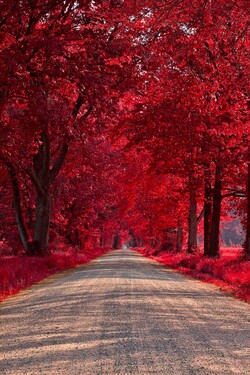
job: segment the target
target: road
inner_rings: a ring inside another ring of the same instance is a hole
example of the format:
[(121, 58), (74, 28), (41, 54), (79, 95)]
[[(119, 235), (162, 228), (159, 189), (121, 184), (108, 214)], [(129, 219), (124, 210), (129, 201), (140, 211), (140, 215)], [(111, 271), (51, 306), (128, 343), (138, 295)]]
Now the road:
[(250, 305), (225, 294), (215, 287), (183, 276), (130, 250), (118, 250), (107, 254), (88, 264), (52, 277), (37, 285), (0, 304), (1, 330), (0, 374), (38, 374), (93, 375), (134, 374), (147, 375), (151, 374), (178, 375), (201, 374), (206, 375), (215, 374), (219, 375), (234, 374), (244, 375), (250, 373)]

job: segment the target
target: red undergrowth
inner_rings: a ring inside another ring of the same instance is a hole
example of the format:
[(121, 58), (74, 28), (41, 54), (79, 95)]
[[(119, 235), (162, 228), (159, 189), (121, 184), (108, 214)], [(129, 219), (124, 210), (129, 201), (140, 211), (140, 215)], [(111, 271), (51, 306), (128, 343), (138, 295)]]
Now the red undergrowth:
[(40, 281), (49, 276), (63, 270), (73, 268), (77, 266), (88, 262), (110, 250), (110, 248), (103, 248), (99, 247), (97, 248), (84, 250), (84, 253), (78, 253), (73, 251), (63, 252), (54, 251), (49, 255), (45, 257), (37, 257), (39, 256), (29, 257), (24, 255), (12, 256), (3, 256), (0, 260), (0, 301), (4, 300), (7, 296), (15, 294), (21, 290), (30, 286), (35, 283)]
[(242, 261), (240, 257), (235, 253), (230, 255), (227, 249), (222, 254), (220, 259), (213, 259), (203, 256), (202, 254), (188, 255), (184, 253), (178, 253), (178, 254), (162, 252), (154, 256), (152, 250), (145, 248), (137, 248), (136, 250), (144, 256), (148, 257), (185, 274), (200, 280), (218, 285), (222, 289), (233, 294), (240, 299), (250, 302), (250, 261)]

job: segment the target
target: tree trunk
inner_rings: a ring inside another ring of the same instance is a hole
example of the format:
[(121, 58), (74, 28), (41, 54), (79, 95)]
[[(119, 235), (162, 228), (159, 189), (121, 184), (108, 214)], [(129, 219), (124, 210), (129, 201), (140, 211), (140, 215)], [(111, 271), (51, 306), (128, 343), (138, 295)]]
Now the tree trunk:
[[(11, 163), (6, 162), (10, 175), (12, 183), (14, 199), (13, 205), (15, 210), (16, 218), (21, 239), (26, 250), (31, 256), (36, 254), (43, 255), (48, 253), (49, 230), (50, 220), (50, 208), (51, 204), (50, 193), (50, 186), (58, 174), (63, 164), (69, 148), (69, 143), (65, 141), (62, 144), (60, 152), (51, 169), (50, 168), (50, 142), (48, 134), (46, 130), (44, 130), (41, 135), (41, 144), (37, 154), (33, 160), (34, 169), (32, 170), (26, 168), (26, 171), (30, 178), (34, 186), (36, 193), (36, 216), (35, 220), (33, 241), (31, 244), (28, 240), (28, 236), (23, 217), (22, 212), (20, 194), (17, 177), (14, 169)], [(83, 103), (83, 94), (79, 94), (72, 112), (73, 119), (75, 119)], [(93, 108), (92, 104), (82, 117), (86, 119), (90, 114)]]
[(30, 251), (31, 255), (44, 255), (48, 253), (49, 231), (51, 206), (50, 189), (51, 184), (55, 179), (61, 168), (65, 159), (69, 147), (67, 143), (63, 143), (59, 155), (55, 161), (52, 168), (50, 170), (50, 140), (47, 132), (43, 131), (41, 135), (41, 143), (37, 155), (34, 157), (33, 162), (34, 170), (26, 170), (36, 190), (36, 215), (34, 228), (33, 245), (32, 249)]
[(209, 253), (207, 255), (210, 257), (219, 257), (219, 248), (220, 230), (220, 226), (221, 206), (222, 198), (221, 193), (222, 189), (221, 172), (221, 168), (217, 163), (216, 165), (215, 180), (213, 198), (212, 220), (211, 225), (211, 240)]
[(205, 168), (204, 174), (205, 179), (204, 184), (204, 256), (208, 256), (210, 252), (211, 234), (212, 209), (212, 195), (211, 172), (210, 165), (206, 165)]
[(49, 189), (48, 189), (44, 198), (39, 196), (37, 196), (36, 205), (36, 219), (34, 231), (34, 253), (36, 253), (40, 255), (44, 255), (48, 253), (49, 232), (50, 216), (50, 194)]
[(138, 236), (136, 236), (136, 247), (140, 247), (144, 245), (143, 244), (142, 239)]
[(180, 252), (182, 250), (183, 238), (183, 229), (181, 220), (179, 218), (178, 222), (177, 235), (177, 252)]
[[(50, 218), (50, 186), (57, 176), (63, 164), (68, 151), (69, 145), (66, 141), (63, 143), (58, 157), (55, 161), (50, 171), (50, 140), (47, 131), (43, 131), (41, 135), (41, 140), (42, 144), (40, 146), (37, 154), (34, 159), (34, 172), (28, 172), (36, 190), (36, 219), (34, 231), (33, 254), (37, 254), (44, 255), (48, 253), (49, 232)], [(76, 118), (79, 111), (83, 103), (83, 98), (82, 94), (79, 94), (72, 112), (73, 119)], [(84, 118), (87, 118), (91, 112), (93, 107), (91, 105), (87, 112), (84, 114)]]
[(49, 230), (50, 218), (50, 144), (48, 134), (44, 131), (41, 136), (41, 144), (37, 155), (35, 156), (34, 161), (35, 178), (38, 186), (36, 186), (36, 216), (33, 241), (34, 245), (33, 250), (33, 255), (35, 254), (44, 255), (48, 253)]
[(113, 246), (111, 246), (115, 249), (118, 249), (120, 239), (119, 234), (115, 234), (113, 241)]
[(133, 248), (138, 246), (138, 238), (135, 234), (133, 230), (130, 229), (128, 232), (129, 236), (130, 234), (129, 246)]
[(13, 192), (13, 206), (15, 214), (17, 224), (20, 237), (23, 245), (26, 251), (27, 251), (28, 253), (30, 244), (29, 243), (28, 235), (24, 220), (23, 215), (21, 204), (20, 190), (19, 187), (18, 180), (14, 166), (9, 162), (6, 162), (7, 167), (9, 172), (9, 175), (11, 180)]
[(194, 185), (194, 180), (192, 176), (190, 176), (190, 185), (189, 189), (190, 195), (189, 218), (189, 224), (188, 243), (188, 247), (187, 251), (188, 253), (192, 253), (196, 251), (197, 249), (197, 231), (198, 227), (197, 222), (197, 206), (196, 189)]
[(245, 249), (245, 257), (248, 259), (250, 259), (250, 145), (248, 148), (248, 164), (247, 183), (247, 225), (246, 232)]

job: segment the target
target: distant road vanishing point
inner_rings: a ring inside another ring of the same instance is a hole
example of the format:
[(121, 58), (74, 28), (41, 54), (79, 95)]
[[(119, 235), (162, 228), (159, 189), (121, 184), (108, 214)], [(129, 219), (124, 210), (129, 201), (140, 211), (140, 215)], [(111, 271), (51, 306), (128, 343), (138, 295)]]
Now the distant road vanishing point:
[(181, 374), (226, 375), (233, 374), (250, 375), (250, 306), (222, 292), (216, 287), (183, 276), (130, 250), (116, 250), (88, 264), (49, 278), (39, 284), (0, 304), (1, 323), (0, 328), (1, 337), (0, 374), (13, 375), (25, 374), (106, 375), (118, 374), (122, 375), (131, 374), (147, 375), (152, 374), (177, 375)]

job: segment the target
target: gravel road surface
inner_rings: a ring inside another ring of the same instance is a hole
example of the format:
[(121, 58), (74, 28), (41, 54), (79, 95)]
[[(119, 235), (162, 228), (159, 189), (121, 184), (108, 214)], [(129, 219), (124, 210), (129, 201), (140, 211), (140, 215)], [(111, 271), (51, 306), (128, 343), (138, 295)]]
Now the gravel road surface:
[(116, 250), (88, 264), (49, 278), (39, 284), (0, 304), (1, 323), (0, 328), (0, 374), (61, 374), (72, 375), (76, 374), (89, 375), (137, 374), (144, 375), (154, 374), (175, 375), (202, 374), (207, 375), (250, 374), (250, 306), (222, 292), (214, 286), (205, 284), (178, 274), (153, 261), (149, 260), (130, 250)]

